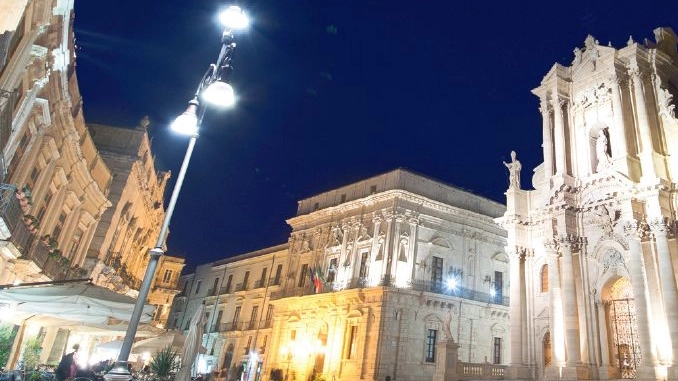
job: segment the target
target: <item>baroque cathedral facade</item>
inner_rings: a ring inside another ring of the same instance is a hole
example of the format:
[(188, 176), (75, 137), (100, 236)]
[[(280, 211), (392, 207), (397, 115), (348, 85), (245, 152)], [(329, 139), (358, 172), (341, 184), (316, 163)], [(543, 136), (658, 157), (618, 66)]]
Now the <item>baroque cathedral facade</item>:
[(655, 41), (636, 42), (631, 38), (623, 49), (600, 45), (591, 35), (585, 40), (584, 47), (575, 49), (573, 62), (568, 66), (554, 65), (533, 93), (539, 97), (543, 124), (543, 163), (535, 168), (532, 183), (533, 190), (524, 190), (517, 184), (507, 189), (507, 211), (499, 221), (507, 230), (511, 291), (511, 376), (517, 378), (569, 379), (609, 379), (630, 378), (652, 380), (678, 379), (676, 359), (678, 352), (678, 316), (676, 223), (678, 202), (678, 120), (675, 113), (678, 78), (677, 36), (669, 27), (654, 30)]

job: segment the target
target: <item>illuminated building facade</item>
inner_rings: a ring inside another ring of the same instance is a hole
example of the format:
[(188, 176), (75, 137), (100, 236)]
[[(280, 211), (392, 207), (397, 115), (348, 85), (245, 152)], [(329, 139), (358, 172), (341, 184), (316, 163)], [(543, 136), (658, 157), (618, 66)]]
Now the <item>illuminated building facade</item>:
[[(100, 275), (101, 271), (95, 274), (96, 260), (107, 261), (110, 247), (98, 237), (107, 226), (100, 225), (105, 215), (112, 221), (120, 211), (111, 201), (122, 178), (112, 178), (119, 168), (110, 167), (98, 149), (83, 116), (83, 105), (76, 74), (72, 0), (0, 0), (0, 284), (5, 284), (81, 279)], [(127, 198), (143, 205), (134, 210), (136, 218), (152, 199), (150, 211), (144, 215), (143, 227), (155, 229), (164, 212), (154, 208), (156, 202), (162, 202), (165, 180), (164, 176), (151, 187), (138, 186), (125, 188)], [(183, 261), (172, 257), (165, 257), (150, 302), (158, 305), (169, 306)], [(58, 363), (70, 337), (68, 330), (55, 326), (42, 328), (40, 363)], [(134, 263), (135, 276), (146, 260), (140, 248), (128, 252), (127, 262)], [(20, 344), (17, 339), (9, 364), (0, 364), (10, 369), (16, 368)], [(167, 312), (165, 307), (156, 314), (156, 324), (162, 324)], [(16, 337), (27, 339), (31, 333), (25, 330), (28, 324), (24, 323)], [(141, 138), (138, 152), (148, 149)], [(144, 169), (153, 173), (151, 161)], [(167, 277), (166, 269), (173, 269), (173, 276)], [(81, 343), (82, 353), (90, 348)], [(130, 172), (134, 177), (144, 171)], [(116, 269), (113, 276), (122, 273)]]
[(403, 169), (393, 171), (300, 201), (297, 215), (286, 222), (293, 228), (287, 244), (201, 266), (194, 273), (182, 277), (184, 291), (176, 298), (169, 320), (175, 326), (184, 329), (197, 305), (204, 301), (210, 314), (210, 331), (203, 342), (217, 377), (233, 380), (242, 372), (247, 380), (269, 380), (272, 374), (284, 375), (290, 380), (307, 380), (314, 372), (335, 380), (375, 379), (419, 380), (432, 378), (436, 370), (436, 343), (450, 339), (459, 344), (459, 361), (477, 364), (507, 364), (510, 356), (508, 314), (509, 272), (505, 232), (493, 220), (504, 214), (505, 206)]
[[(88, 127), (100, 156), (113, 175), (109, 188), (108, 198), (112, 204), (103, 214), (88, 249), (85, 266), (96, 284), (136, 297), (149, 260), (148, 251), (155, 246), (165, 212), (163, 203), (165, 190), (170, 173), (156, 170), (147, 128), (150, 122), (145, 117), (135, 129), (92, 124)], [(153, 324), (157, 326), (164, 326), (173, 298), (178, 292), (177, 287), (179, 276), (184, 265), (184, 259), (165, 255), (160, 260), (147, 302), (156, 306)]]
[(678, 354), (678, 314), (676, 221), (678, 201), (678, 121), (675, 110), (678, 88), (678, 58), (675, 33), (666, 27), (654, 30), (655, 41), (636, 42), (632, 39), (622, 48), (601, 45), (589, 35), (582, 48), (576, 48), (573, 62), (568, 66), (554, 65), (533, 93), (540, 98), (543, 121), (543, 144), (544, 162), (537, 167), (532, 178), (533, 190), (522, 190), (519, 185), (508, 188), (506, 214), (500, 221), (507, 228), (511, 267), (511, 369), (513, 378), (574, 379), (607, 379), (630, 378), (652, 380), (677, 379), (676, 362)]

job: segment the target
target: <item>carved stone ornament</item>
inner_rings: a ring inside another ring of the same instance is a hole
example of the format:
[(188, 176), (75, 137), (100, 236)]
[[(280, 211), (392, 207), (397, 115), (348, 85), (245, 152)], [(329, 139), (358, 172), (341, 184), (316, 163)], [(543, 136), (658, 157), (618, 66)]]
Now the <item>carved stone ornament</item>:
[(609, 249), (603, 257), (603, 259), (601, 262), (602, 268), (601, 277), (605, 275), (607, 271), (612, 270), (618, 267), (625, 269), (624, 259), (620, 252), (613, 249)]
[(617, 226), (621, 216), (621, 211), (610, 209), (604, 205), (595, 207), (588, 211), (585, 216), (585, 225), (598, 225), (601, 229), (605, 237), (613, 237), (615, 227)]
[(658, 101), (660, 112), (660, 114), (665, 116), (669, 118), (676, 119), (675, 110), (676, 105), (673, 102), (673, 95), (668, 89), (658, 86)]

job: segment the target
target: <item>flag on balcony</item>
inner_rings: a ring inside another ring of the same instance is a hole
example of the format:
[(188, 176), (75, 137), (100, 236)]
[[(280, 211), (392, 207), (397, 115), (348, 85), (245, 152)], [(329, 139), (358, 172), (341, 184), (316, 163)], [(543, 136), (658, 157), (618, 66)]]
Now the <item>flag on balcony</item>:
[(309, 268), (310, 276), (311, 281), (314, 287), (314, 292), (319, 294), (322, 290), (322, 284), (321, 277), (317, 268), (317, 267), (313, 268)]

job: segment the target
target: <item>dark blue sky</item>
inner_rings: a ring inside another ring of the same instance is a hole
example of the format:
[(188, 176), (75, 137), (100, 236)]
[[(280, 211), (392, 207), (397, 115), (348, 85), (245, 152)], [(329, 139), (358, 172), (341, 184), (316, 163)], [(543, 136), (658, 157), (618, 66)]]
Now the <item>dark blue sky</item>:
[[(501, 1), (301, 0), (240, 1), (253, 18), (254, 25), (238, 39), (232, 82), (240, 102), (230, 111), (208, 111), (170, 227), (169, 254), (185, 256), (189, 266), (286, 242), (290, 230), (284, 220), (295, 215), (298, 200), (402, 166), (503, 203), (508, 176), (502, 160), (510, 161), (509, 152), (514, 149), (523, 165), (523, 187), (529, 187), (532, 169), (541, 162), (541, 124), (537, 98), (530, 93), (555, 62), (570, 64), (574, 51), (590, 33), (604, 44), (623, 47), (631, 34), (638, 41), (653, 37), (653, 28), (667, 25), (678, 31), (678, 2), (594, 1)], [(166, 125), (185, 108), (208, 65), (217, 59), (221, 29), (214, 18), (219, 8), (229, 3), (212, 0), (133, 0), (99, 1), (75, 0), (75, 20), (78, 76), (87, 122), (134, 127), (144, 115), (150, 115), (156, 165), (177, 175), (188, 141), (169, 132)]]

